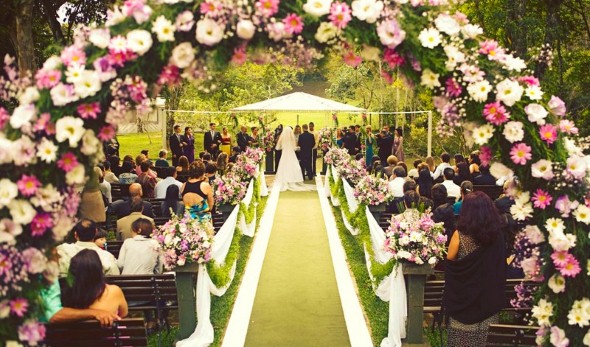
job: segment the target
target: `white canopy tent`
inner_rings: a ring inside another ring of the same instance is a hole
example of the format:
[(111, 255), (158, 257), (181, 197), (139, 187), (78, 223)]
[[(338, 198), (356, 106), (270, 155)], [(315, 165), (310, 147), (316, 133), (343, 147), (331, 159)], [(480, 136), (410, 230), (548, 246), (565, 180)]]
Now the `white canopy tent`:
[(256, 111), (260, 112), (265, 111), (291, 111), (344, 112), (358, 113), (367, 111), (365, 109), (323, 98), (302, 92), (293, 93), (255, 103), (242, 106), (233, 109), (230, 111), (239, 111), (243, 112)]

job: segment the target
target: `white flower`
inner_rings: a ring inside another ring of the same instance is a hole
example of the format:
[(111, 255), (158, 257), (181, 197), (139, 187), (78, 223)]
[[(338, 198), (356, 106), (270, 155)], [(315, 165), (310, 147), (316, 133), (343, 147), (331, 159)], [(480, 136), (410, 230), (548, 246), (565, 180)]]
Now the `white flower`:
[(83, 165), (82, 164), (78, 164), (70, 171), (66, 174), (66, 183), (69, 185), (80, 185), (84, 184), (86, 179), (85, 174), (85, 169)]
[(538, 324), (541, 326), (551, 326), (549, 318), (551, 318), (553, 314), (553, 307), (552, 303), (542, 298), (532, 309), (532, 316), (537, 319)]
[(174, 35), (176, 28), (174, 24), (164, 16), (160, 14), (152, 24), (152, 32), (156, 34), (158, 41), (162, 42), (169, 41), (174, 41), (175, 39)]
[(435, 257), (430, 257), (428, 261), (428, 264), (433, 265), (437, 263), (437, 258)]
[(5, 178), (0, 179), (0, 209), (9, 204), (13, 199), (17, 197), (18, 193), (18, 186), (9, 179)]
[(509, 79), (505, 79), (496, 86), (496, 93), (497, 99), (503, 103), (508, 106), (513, 106), (517, 102), (521, 100), (524, 89), (518, 82)]
[(220, 24), (213, 20), (209, 18), (205, 18), (197, 21), (196, 34), (196, 38), (199, 43), (209, 46), (215, 45), (223, 39), (224, 29)]
[(315, 39), (319, 42), (321, 43), (325, 43), (335, 37), (338, 31), (337, 27), (333, 24), (330, 22), (322, 22), (319, 26), (317, 31), (315, 35)]
[(532, 165), (531, 168), (531, 175), (536, 178), (541, 178), (547, 180), (551, 180), (554, 176), (554, 174), (552, 170), (552, 162), (548, 160), (544, 159), (542, 159)]
[(99, 91), (101, 90), (102, 84), (99, 75), (93, 70), (84, 70), (81, 74), (79, 79), (74, 83), (74, 91), (80, 98), (84, 98), (95, 95)]
[(7, 139), (0, 132), (0, 164), (7, 164), (12, 162), (14, 158), (14, 142)]
[(28, 164), (32, 164), (36, 162), (35, 154), (36, 152), (36, 143), (32, 141), (30, 137), (26, 136), (23, 136), (17, 140), (13, 142), (13, 154), (14, 164), (17, 166), (27, 166)]
[(68, 67), (65, 73), (66, 77), (66, 81), (69, 83), (73, 83), (79, 80), (83, 71), (85, 70), (85, 66), (80, 64), (73, 64), (69, 66)]
[(43, 67), (44, 70), (55, 70), (59, 69), (62, 65), (62, 62), (59, 56), (54, 55), (52, 56), (51, 56), (44, 62)]
[(490, 167), (490, 172), (494, 177), (498, 179), (506, 177), (512, 177), (514, 174), (512, 170), (503, 164), (498, 162), (494, 162)]
[(75, 219), (69, 217), (62, 213), (62, 214), (58, 215), (54, 215), (55, 224), (52, 229), (53, 235), (54, 240), (59, 241), (63, 240), (63, 239), (72, 229), (75, 224)]
[(532, 217), (533, 212), (533, 208), (532, 203), (528, 202), (530, 203), (520, 204), (516, 203), (510, 207), (510, 212), (515, 220), (522, 221), (526, 220), (528, 218)]
[(523, 123), (516, 121), (511, 121), (507, 123), (506, 124), (504, 128), (503, 133), (503, 134), (507, 141), (511, 142), (512, 143), (516, 142), (521, 141), (524, 137)]
[(9, 210), (11, 215), (14, 222), (22, 225), (26, 225), (30, 223), (33, 219), (36, 214), (36, 211), (31, 205), (28, 201), (20, 199), (16, 199), (11, 201), (8, 205)]
[(46, 138), (43, 138), (38, 146), (37, 156), (43, 161), (47, 163), (51, 163), (55, 161), (58, 148), (52, 141)]
[(567, 234), (558, 231), (554, 232), (550, 232), (549, 236), (548, 241), (551, 246), (553, 250), (560, 252), (564, 252), (570, 249), (575, 246), (576, 240), (575, 235), (571, 234)]
[(85, 130), (83, 127), (84, 123), (82, 119), (70, 116), (66, 116), (57, 120), (56, 125), (56, 140), (59, 142), (69, 141), (70, 147), (77, 147), (77, 144), (84, 134)]
[(545, 241), (545, 238), (538, 226), (534, 225), (527, 225), (523, 230), (527, 238), (529, 239), (531, 243), (535, 244), (539, 244)]
[(559, 233), (563, 234), (565, 230), (565, 225), (562, 219), (558, 218), (548, 218), (546, 221), (545, 226), (549, 233)]
[(526, 88), (525, 93), (525, 94), (529, 99), (534, 100), (541, 100), (544, 93), (543, 92), (539, 86), (530, 86)]
[[(116, 52), (123, 52), (127, 50), (128, 46), (127, 39), (121, 35), (117, 35), (110, 40), (108, 48), (113, 51)], [(136, 40), (139, 41), (133, 44), (140, 47), (142, 47), (138, 49), (143, 49), (144, 44), (142, 40)], [(136, 35), (139, 33), (134, 33), (133, 36), (141, 38), (142, 36), (146, 36), (141, 33), (143, 35)], [(151, 40), (151, 36), (150, 34), (149, 40)]]
[[(465, 54), (455, 46), (453, 45), (447, 45), (443, 48), (447, 57), (446, 66), (447, 70), (452, 71), (456, 68), (458, 64), (465, 62)], [(491, 91), (491, 86), (490, 89)]]
[(25, 260), (26, 267), (29, 273), (36, 274), (41, 273), (45, 270), (47, 262), (47, 258), (43, 254), (41, 251), (34, 247), (29, 247), (22, 252), (23, 257)]
[(64, 84), (60, 82), (56, 86), (51, 89), (50, 93), (54, 106), (63, 106), (69, 103), (77, 100), (77, 96), (74, 93), (73, 86), (71, 85)]
[(406, 36), (406, 32), (402, 30), (396, 19), (391, 19), (380, 22), (377, 27), (377, 33), (379, 37), (381, 43), (389, 48), (394, 49), (405, 40)]
[(470, 83), (467, 88), (468, 93), (472, 97), (474, 101), (480, 102), (484, 102), (488, 99), (488, 95), (492, 88), (491, 84), (487, 80), (483, 80), (475, 83)]
[(440, 87), (441, 85), (439, 79), (439, 74), (434, 73), (434, 72), (429, 69), (425, 69), (422, 73), (421, 80), (421, 85), (425, 86), (430, 89), (434, 89), (436, 87)]
[[(4, 218), (0, 220), (0, 243), (7, 243), (11, 245), (15, 245), (16, 241), (15, 237), (22, 234), (23, 229), (21, 225), (13, 222), (10, 218)], [(0, 316), (1, 319), (1, 313)]]
[(283, 22), (276, 22), (268, 25), (267, 27), (269, 38), (277, 42), (288, 36), (287, 32), (285, 30), (285, 26)]
[(362, 21), (366, 21), (368, 23), (375, 23), (378, 17), (379, 17), (384, 6), (382, 1), (370, 0), (354, 0), (351, 4), (352, 11), (352, 15)]
[(588, 225), (590, 224), (590, 208), (589, 208), (585, 205), (582, 204), (577, 207), (573, 214), (577, 221), (585, 224)]
[(478, 145), (483, 145), (487, 143), (492, 137), (494, 133), (495, 129), (491, 124), (485, 124), (479, 127), (478, 127), (473, 130), (473, 134), (474, 142)]
[(40, 96), (39, 92), (37, 88), (33, 86), (28, 86), (24, 91), (19, 97), (19, 103), (20, 105), (24, 105), (31, 104), (38, 100)]
[(191, 64), (195, 57), (194, 47), (188, 42), (183, 42), (175, 47), (172, 52), (170, 59), (170, 63), (171, 63), (182, 69), (187, 67)]
[(553, 346), (558, 347), (568, 347), (570, 342), (568, 338), (566, 338), (565, 331), (557, 326), (553, 326), (550, 330), (550, 337), (549, 341)]
[(420, 32), (419, 37), (418, 37), (420, 41), (422, 46), (427, 48), (431, 48), (431, 49), (438, 46), (441, 42), (441, 36), (439, 31), (433, 28), (427, 28), (429, 29), (424, 29)]
[(60, 204), (63, 200), (63, 198), (59, 191), (51, 184), (46, 185), (46, 186), (39, 188), (34, 196), (29, 200), (34, 206), (42, 209), (47, 212), (54, 212), (60, 209)]
[(510, 54), (506, 54), (503, 61), (502, 62), (506, 68), (510, 71), (515, 71), (519, 72), (527, 68), (526, 62), (522, 59), (521, 58), (517, 58)]
[(421, 265), (425, 263), (424, 262), (421, 258), (417, 257), (416, 257), (414, 261), (417, 265)]
[(332, 2), (332, 0), (308, 0), (303, 6), (303, 10), (312, 16), (316, 17), (320, 17), (329, 13)]
[(33, 120), (36, 115), (37, 111), (33, 104), (25, 104), (27, 105), (22, 105), (15, 108), (10, 118), (10, 123), (11, 127), (15, 129), (19, 129), (23, 126), (28, 125)]
[(450, 36), (455, 36), (461, 31), (461, 27), (457, 20), (451, 16), (442, 12), (434, 21), (436, 28), (440, 31), (445, 33)]
[(99, 146), (100, 146), (100, 142), (95, 135), (94, 131), (89, 129), (87, 129), (82, 138), (82, 143), (81, 152), (85, 155), (90, 156), (98, 152)]
[(567, 172), (576, 178), (581, 179), (585, 177), (587, 168), (587, 164), (585, 158), (577, 156), (572, 156), (567, 159), (566, 164), (566, 168)]
[(248, 40), (252, 39), (256, 31), (256, 27), (255, 26), (251, 20), (240, 20), (237, 25), (236, 28), (236, 32), (238, 37), (244, 40)]
[(470, 24), (466, 24), (461, 30), (464, 37), (471, 39), (475, 39), (478, 36), (483, 34), (483, 29), (478, 25)]
[(548, 114), (548, 112), (542, 105), (535, 103), (526, 106), (524, 109), (528, 117), (528, 121), (536, 123), (539, 125), (544, 125), (545, 123), (545, 119)]
[(556, 273), (552, 276), (550, 278), (548, 282), (548, 285), (553, 292), (557, 294), (557, 293), (564, 292), (565, 290), (565, 279), (560, 275)]
[(583, 340), (583, 344), (587, 346), (590, 346), (590, 330), (588, 330), (588, 331), (584, 336)]
[(567, 151), (569, 156), (584, 156), (583, 151), (578, 145), (577, 147), (576, 141), (568, 137), (564, 139), (564, 146)]
[(91, 43), (95, 46), (100, 48), (103, 49), (107, 47), (110, 41), (110, 33), (108, 29), (95, 29), (90, 31), (89, 38), (88, 38)]
[(178, 31), (190, 31), (194, 24), (194, 16), (191, 11), (186, 10), (178, 15), (176, 19), (175, 25)]
[(145, 30), (136, 29), (127, 33), (126, 37), (127, 41), (127, 45), (130, 50), (137, 54), (141, 56), (145, 54), (152, 46), (153, 42), (152, 36), (149, 32)]
[(586, 298), (581, 299), (583, 300), (575, 300), (570, 311), (568, 315), (568, 324), (573, 325), (579, 325), (577, 326), (582, 327), (590, 325), (590, 300)]

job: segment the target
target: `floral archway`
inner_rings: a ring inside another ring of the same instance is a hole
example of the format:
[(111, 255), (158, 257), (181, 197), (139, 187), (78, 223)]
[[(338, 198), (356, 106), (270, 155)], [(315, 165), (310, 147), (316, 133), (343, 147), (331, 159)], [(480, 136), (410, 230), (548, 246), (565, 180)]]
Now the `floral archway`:
[(185, 78), (210, 88), (215, 84), (215, 73), (229, 64), (239, 64), (247, 60), (305, 65), (317, 64), (328, 49), (341, 51), (345, 63), (355, 66), (362, 61), (382, 61), (382, 75), (390, 78), (400, 72), (408, 83), (431, 89), (436, 107), (443, 117), (438, 129), (443, 132), (460, 125), (480, 148), (482, 161), (507, 175), (516, 175), (521, 183), (512, 212), (514, 218), (527, 224), (520, 240), (526, 251), (520, 261), (528, 275), (544, 282), (534, 297), (533, 322), (543, 327), (540, 335), (544, 344), (590, 345), (590, 300), (586, 294), (590, 284), (590, 264), (588, 259), (590, 212), (587, 197), (589, 163), (577, 141), (575, 124), (566, 118), (566, 106), (557, 96), (547, 96), (522, 59), (515, 57), (492, 40), (486, 40), (481, 29), (460, 12), (450, 12), (451, 0), (357, 0), (351, 1), (309, 0), (300, 8), (291, 1), (160, 0), (149, 4), (144, 0), (129, 0), (110, 11), (105, 27), (81, 29), (73, 44), (47, 60), (29, 83), (17, 81), (10, 60), (6, 69), (12, 77), (3, 87), (18, 98), (20, 105), (10, 112), (0, 108), (0, 340), (15, 340), (34, 345), (45, 333), (36, 319), (40, 310), (37, 292), (56, 277), (56, 263), (48, 260), (51, 248), (72, 228), (79, 201), (76, 191), (85, 181), (90, 167), (100, 158), (100, 142), (114, 137), (116, 125), (132, 107), (141, 113), (149, 108), (148, 97), (155, 96), (164, 85), (175, 85)]

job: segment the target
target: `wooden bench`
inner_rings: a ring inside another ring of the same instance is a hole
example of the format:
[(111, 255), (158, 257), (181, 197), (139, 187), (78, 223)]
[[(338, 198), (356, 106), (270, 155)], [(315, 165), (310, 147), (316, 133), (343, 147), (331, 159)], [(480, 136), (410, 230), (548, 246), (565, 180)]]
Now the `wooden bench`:
[(489, 328), (486, 343), (487, 347), (536, 346), (536, 331), (540, 328), (532, 326), (514, 325), (491, 324)]
[(143, 319), (133, 318), (114, 322), (113, 327), (101, 327), (99, 322), (95, 320), (70, 323), (47, 324), (46, 337), (43, 345), (58, 347), (68, 346), (91, 347), (147, 346), (147, 337)]
[(122, 199), (124, 197), (128, 197), (129, 195), (129, 188), (130, 184), (111, 183), (111, 193), (113, 203), (114, 201)]
[(483, 192), (487, 195), (493, 200), (495, 200), (500, 197), (501, 194), (503, 194), (503, 187), (494, 185), (474, 185), (474, 191), (479, 191)]

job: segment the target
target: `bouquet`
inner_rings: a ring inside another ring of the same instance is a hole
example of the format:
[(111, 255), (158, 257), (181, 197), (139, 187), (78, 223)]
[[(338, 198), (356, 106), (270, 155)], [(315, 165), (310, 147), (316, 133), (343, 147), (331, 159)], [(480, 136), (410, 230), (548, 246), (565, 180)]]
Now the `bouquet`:
[(319, 131), (319, 142), (318, 146), (322, 149), (320, 150), (327, 151), (331, 147), (333, 134), (332, 129), (326, 128), (324, 128)]
[(336, 166), (336, 171), (337, 169), (339, 175), (345, 179), (347, 179), (351, 184), (355, 186), (363, 177), (368, 176), (365, 166), (364, 162), (349, 159), (344, 161), (339, 165), (341, 166)]
[(432, 219), (432, 215), (429, 211), (421, 213), (414, 209), (410, 209), (405, 212), (392, 218), (390, 227), (386, 230), (386, 239), (384, 244), (385, 250), (392, 254), (395, 259), (402, 260), (420, 265), (427, 263), (431, 265), (435, 265), (439, 259), (442, 259), (445, 253), (445, 246), (447, 237), (444, 233), (444, 228), (443, 223), (435, 223)]
[(244, 197), (246, 193), (247, 189), (247, 184), (238, 177), (230, 172), (226, 175), (219, 177), (214, 180), (214, 187), (215, 191), (214, 195), (215, 201), (217, 205), (225, 204), (234, 205), (238, 204)]
[[(260, 151), (261, 154), (262, 150), (258, 149), (254, 149), (249, 154), (249, 148), (245, 152), (237, 157), (235, 165), (232, 168), (231, 172), (239, 177), (243, 181), (248, 181), (252, 178), (256, 178), (258, 175), (259, 164), (262, 159), (262, 155), (258, 158), (255, 152)], [(254, 159), (259, 159), (259, 161), (254, 160)]]
[(243, 156), (244, 156), (252, 161), (256, 164), (258, 165), (262, 162), (264, 153), (263, 149), (259, 148), (256, 148), (248, 147), (244, 153), (243, 152)]
[(189, 263), (205, 263), (209, 261), (211, 257), (211, 242), (214, 231), (212, 224), (208, 222), (204, 223), (192, 218), (187, 212), (183, 217), (173, 215), (171, 219), (165, 224), (153, 231), (152, 238), (158, 241), (163, 251), (164, 259), (163, 261), (165, 269), (170, 270), (178, 266), (182, 266)]
[(262, 137), (262, 141), (263, 147), (266, 152), (270, 152), (274, 150), (275, 146), (275, 138), (274, 133), (273, 131), (269, 131)]
[(340, 166), (343, 162), (347, 161), (350, 159), (350, 155), (349, 155), (347, 150), (343, 148), (339, 148), (335, 147), (330, 149), (329, 150), (326, 154), (324, 159), (327, 164), (333, 165), (336, 167)]
[(372, 205), (378, 205), (392, 201), (393, 197), (388, 188), (388, 183), (386, 180), (370, 175), (366, 175), (359, 180), (354, 189), (354, 195), (359, 204)]

